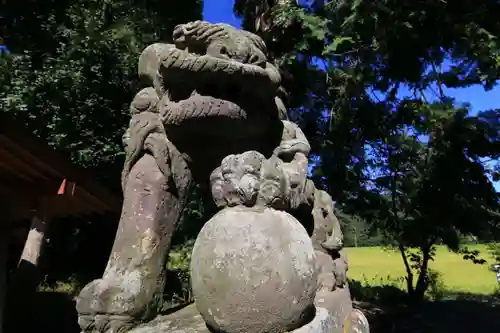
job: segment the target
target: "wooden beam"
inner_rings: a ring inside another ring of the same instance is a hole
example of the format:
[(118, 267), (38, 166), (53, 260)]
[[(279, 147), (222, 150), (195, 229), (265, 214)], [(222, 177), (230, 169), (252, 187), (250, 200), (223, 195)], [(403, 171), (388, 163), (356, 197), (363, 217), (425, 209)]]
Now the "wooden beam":
[(11, 209), (12, 211), (11, 216), (14, 222), (13, 223), (27, 219), (29, 219), (30, 215), (30, 209), (33, 207), (30, 207), (24, 203), (21, 203), (17, 204), (12, 204)]
[[(109, 210), (109, 207), (94, 197), (89, 193), (82, 187), (77, 185), (77, 183), (73, 181), (67, 179), (63, 179), (61, 183), (57, 192), (57, 196), (62, 196), (61, 200), (65, 201), (66, 205), (73, 207), (73, 211), (75, 214), (79, 210), (95, 213), (100, 213), (104, 211)], [(64, 200), (66, 197), (69, 200)]]
[(41, 212), (42, 210), (44, 215), (45, 216), (50, 219), (57, 218), (62, 218), (66, 217), (71, 216), (71, 206), (67, 202), (66, 198), (63, 198), (57, 195), (49, 195), (43, 197), (39, 199), (38, 208)]
[(58, 195), (74, 196), (75, 195), (76, 183), (71, 181), (68, 181), (65, 177), (61, 183), (57, 192)]
[(21, 184), (35, 184), (32, 182), (24, 179), (20, 177), (14, 175), (10, 172), (6, 170), (5, 170), (0, 167), (0, 185), (11, 186), (15, 186)]
[(57, 195), (55, 190), (51, 192), (45, 191), (37, 191), (29, 192), (22, 190), (4, 187), (0, 186), (0, 199), (8, 204), (12, 210), (13, 218), (18, 219), (30, 218), (30, 212), (39, 208), (43, 209), (50, 218), (74, 216), (82, 216), (86, 214), (101, 213), (102, 209), (84, 198), (75, 196)]
[[(56, 202), (60, 201), (63, 205), (67, 207), (72, 216), (78, 216), (81, 212), (87, 210), (92, 212), (95, 208), (87, 203), (87, 205), (83, 202), (82, 198), (75, 197), (76, 183), (68, 180), (64, 178), (57, 192), (57, 197), (55, 200)], [(56, 207), (60, 207), (60, 205), (56, 204)]]
[(60, 183), (44, 181), (37, 183), (16, 180), (12, 181), (4, 177), (0, 173), (0, 197), (14, 207), (16, 218), (26, 218), (29, 211), (42, 207), (51, 218), (58, 217), (75, 216), (79, 217), (95, 213), (100, 214), (110, 210), (108, 206), (103, 203), (86, 191), (75, 182), (64, 178)]
[(43, 204), (41, 205), (46, 213), (47, 216), (54, 217), (82, 216), (82, 211), (86, 211), (88, 213), (96, 211), (93, 208), (89, 209), (89, 205), (80, 206), (77, 202), (76, 198), (58, 195), (54, 195), (52, 196), (43, 198)]
[[(50, 164), (42, 162), (42, 158), (41, 160), (40, 157), (28, 152), (19, 145), (14, 142), (15, 138), (8, 136), (8, 133), (3, 133), (3, 135), (0, 135), (0, 146), (3, 146), (10, 150), (16, 150), (16, 153), (25, 160), (29, 161), (38, 169), (43, 170), (43, 172), (53, 177), (61, 177), (62, 175), (57, 170), (50, 166)], [(38, 153), (43, 154), (43, 151), (37, 151)]]
[(48, 180), (47, 176), (43, 174), (43, 172), (38, 171), (37, 168), (32, 166), (33, 161), (24, 159), (17, 156), (12, 152), (10, 152), (0, 145), (0, 160), (5, 164), (9, 164), (15, 167), (18, 173), (22, 173), (31, 179), (35, 179), (38, 178), (44, 180)]
[[(9, 138), (10, 142), (9, 144), (21, 154), (26, 154), (31, 160), (41, 162), (39, 156), (43, 156), (44, 161), (50, 161), (45, 167), (49, 167), (62, 178), (67, 178), (75, 181), (85, 187), (85, 191), (92, 193), (92, 196), (107, 206), (109, 210), (118, 211), (121, 209), (121, 199), (118, 198), (105, 188), (91, 178), (84, 170), (72, 165), (69, 161), (64, 159), (58, 154), (44, 145), (41, 145), (38, 141), (32, 134), (28, 133), (21, 128), (5, 114), (0, 114), (0, 133), (3, 133), (5, 137)], [(38, 156), (33, 155), (35, 151)]]
[(85, 190), (83, 187), (79, 186), (76, 189), (77, 198), (78, 197), (79, 197), (83, 199), (93, 205), (101, 211), (111, 211), (110, 207)]
[(24, 195), (32, 196), (51, 195), (57, 195), (58, 185), (56, 182), (40, 182), (34, 183), (22, 181), (15, 183), (11, 182), (5, 183), (0, 180), (0, 188), (2, 191), (16, 193), (21, 193)]
[(16, 176), (17, 177), (21, 178), (26, 181), (32, 181), (32, 178), (24, 174), (17, 169), (12, 165), (3, 161), (1, 162), (0, 163), (0, 169), (4, 170), (3, 173), (9, 173)]
[(30, 182), (11, 182), (3, 181), (0, 176), (0, 193), (4, 196), (10, 201), (15, 200), (22, 200), (26, 199), (30, 200), (37, 199), (41, 197), (46, 196), (56, 195), (57, 191), (57, 183), (45, 182), (32, 183)]
[(0, 187), (0, 199), (8, 206), (11, 211), (12, 217), (14, 219), (26, 218), (31, 210), (36, 208), (40, 196), (33, 193), (27, 193), (23, 191), (19, 191), (15, 189), (9, 188)]

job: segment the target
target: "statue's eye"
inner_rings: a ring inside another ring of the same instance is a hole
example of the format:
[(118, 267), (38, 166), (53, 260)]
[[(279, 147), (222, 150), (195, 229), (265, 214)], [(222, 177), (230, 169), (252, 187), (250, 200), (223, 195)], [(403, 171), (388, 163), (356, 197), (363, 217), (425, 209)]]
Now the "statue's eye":
[(250, 64), (258, 66), (264, 66), (266, 62), (265, 59), (264, 59), (257, 54), (253, 53), (254, 54), (251, 54), (248, 60), (248, 64)]
[(228, 55), (228, 50), (226, 46), (221, 46), (220, 50), (219, 51), (220, 54), (223, 55)]

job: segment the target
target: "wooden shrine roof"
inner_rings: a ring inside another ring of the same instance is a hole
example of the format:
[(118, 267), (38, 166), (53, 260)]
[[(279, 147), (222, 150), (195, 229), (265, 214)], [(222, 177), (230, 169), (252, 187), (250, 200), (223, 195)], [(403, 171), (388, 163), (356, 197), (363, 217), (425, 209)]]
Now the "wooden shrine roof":
[(74, 165), (70, 161), (54, 151), (5, 114), (0, 112), (0, 198), (10, 211), (11, 218), (16, 219), (29, 218), (35, 209), (48, 217), (56, 217), (81, 216), (111, 212), (119, 212), (121, 208), (121, 200), (96, 181), (84, 170)]

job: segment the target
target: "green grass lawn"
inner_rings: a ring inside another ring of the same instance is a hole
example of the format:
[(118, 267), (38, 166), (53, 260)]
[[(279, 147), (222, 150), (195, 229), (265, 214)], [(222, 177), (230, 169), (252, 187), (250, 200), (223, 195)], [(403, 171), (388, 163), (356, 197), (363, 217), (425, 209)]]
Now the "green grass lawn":
[[(469, 246), (469, 249), (478, 249), (481, 253), (481, 257), (487, 260), (487, 264), (481, 265), (475, 264), (470, 261), (463, 260), (462, 256), (449, 251), (446, 247), (438, 247), (436, 253), (435, 261), (431, 262), (430, 268), (440, 273), (440, 279), (444, 286), (444, 290), (449, 292), (481, 294), (486, 295), (491, 294), (497, 290), (497, 285), (495, 274), (488, 269), (492, 263), (492, 258), (488, 256), (488, 252), (486, 246), (482, 245)], [(401, 257), (399, 253), (379, 247), (367, 247), (363, 248), (347, 248), (346, 251), (348, 255), (349, 263), (349, 270), (348, 277), (370, 285), (379, 285), (394, 284), (403, 289), (405, 289), (404, 279), (405, 271)]]

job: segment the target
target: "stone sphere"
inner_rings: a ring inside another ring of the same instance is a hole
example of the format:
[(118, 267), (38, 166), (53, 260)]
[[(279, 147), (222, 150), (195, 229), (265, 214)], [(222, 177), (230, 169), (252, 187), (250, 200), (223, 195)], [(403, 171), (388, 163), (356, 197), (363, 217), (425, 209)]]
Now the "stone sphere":
[(199, 234), (195, 243), (191, 260), (191, 283), (197, 308), (209, 327), (215, 331), (231, 333), (243, 332), (250, 333), (273, 333), (293, 330), (313, 319), (315, 310), (314, 301), (317, 285), (317, 273), (315, 267), (315, 252), (311, 241), (304, 227), (288, 213), (268, 208), (236, 206), (222, 210), (206, 223)]

